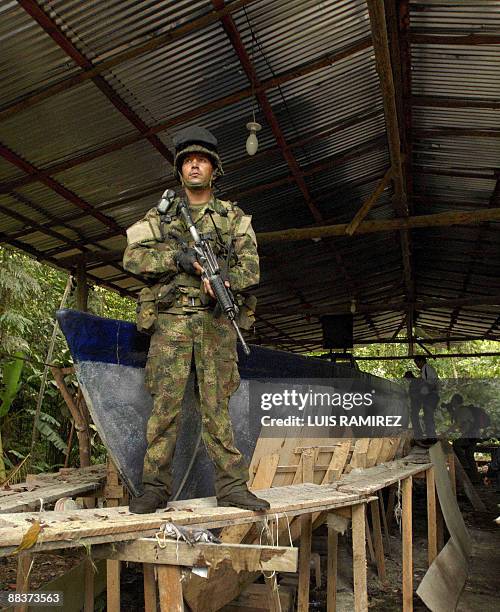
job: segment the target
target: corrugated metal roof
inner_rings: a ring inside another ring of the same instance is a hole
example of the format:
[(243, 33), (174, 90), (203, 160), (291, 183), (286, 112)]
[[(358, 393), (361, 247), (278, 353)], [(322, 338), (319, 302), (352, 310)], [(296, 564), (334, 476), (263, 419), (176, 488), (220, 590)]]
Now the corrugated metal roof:
[[(236, 198), (253, 219), (257, 232), (312, 225), (315, 220), (280, 149), (267, 118), (251, 96), (252, 83), (220, 21), (215, 21), (103, 71), (105, 95), (89, 78), (56, 94), (51, 87), (82, 72), (75, 63), (16, 1), (0, 6), (0, 78), (0, 143), (22, 159), (12, 163), (0, 156), (0, 239), (13, 241), (70, 266), (65, 258), (87, 251), (120, 250), (124, 245), (123, 229), (139, 218), (174, 181), (171, 166), (160, 149), (162, 144), (172, 153), (172, 135), (194, 122), (212, 130), (217, 135), (227, 175), (219, 183), (220, 196)], [(250, 0), (231, 15), (260, 82), (285, 75), (280, 86), (266, 84), (265, 94), (279, 129), (297, 161), (311, 199), (327, 223), (348, 222), (371, 195), (390, 166), (382, 96), (370, 39), (370, 21), (365, 0)], [(453, 44), (421, 36), (500, 35), (500, 1), (410, 1), (411, 94), (435, 101), (416, 100), (411, 110), (412, 142), (410, 208), (413, 215), (499, 206), (493, 198), (500, 165), (499, 109), (470, 107), (470, 100), (500, 100), (500, 63), (497, 45)], [(262, 282), (258, 292), (262, 314), (256, 329), (264, 345), (276, 339), (294, 351), (321, 345), (319, 313), (348, 305), (352, 299), (372, 305), (408, 300), (398, 232), (262, 246)], [(209, 0), (169, 2), (162, 0), (41, 0), (38, 5), (86, 59), (98, 64), (214, 11)], [(431, 228), (411, 232), (411, 258), (416, 301), (500, 294), (498, 222), (475, 227)], [(479, 305), (457, 308), (422, 309), (417, 312), (417, 326), (430, 332), (476, 335), (493, 332), (499, 308)], [(355, 315), (355, 337), (361, 341), (390, 336), (401, 326), (405, 307)], [(136, 291), (141, 283), (105, 260), (88, 264), (93, 275), (117, 289)], [(395, 218), (394, 189), (389, 185), (368, 214), (368, 219)], [(261, 129), (259, 153), (252, 159), (245, 154), (246, 128), (254, 107)], [(48, 173), (58, 184), (44, 184), (21, 169), (23, 160)], [(31, 106), (2, 119), (1, 112), (22, 100)], [(153, 143), (131, 123), (143, 122), (158, 138)], [(109, 217), (108, 226), (84, 209), (88, 204)], [(446, 101), (457, 103), (466, 97), (469, 108), (450, 108)], [(341, 54), (342, 58), (314, 68), (315, 62)], [(35, 94), (45, 99), (30, 101)]]

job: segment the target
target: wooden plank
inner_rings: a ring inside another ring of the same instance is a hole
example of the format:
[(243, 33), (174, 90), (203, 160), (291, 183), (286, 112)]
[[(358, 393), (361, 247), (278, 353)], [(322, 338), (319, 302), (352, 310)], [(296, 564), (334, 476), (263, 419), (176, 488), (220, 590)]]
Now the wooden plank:
[(389, 464), (380, 465), (351, 473), (342, 477), (337, 487), (337, 491), (348, 492), (355, 492), (367, 495), (372, 494), (411, 475), (426, 471), (431, 464), (406, 464), (400, 461), (396, 461)]
[(361, 438), (356, 440), (353, 453), (351, 458), (350, 465), (351, 469), (358, 468), (366, 468), (367, 454), (370, 442), (370, 438)]
[(302, 453), (302, 482), (314, 482), (314, 468), (315, 458), (318, 454), (317, 450), (312, 448), (306, 448)]
[(403, 582), (403, 612), (411, 612), (413, 609), (413, 561), (412, 538), (412, 477), (410, 476), (402, 481), (402, 560)]
[(40, 506), (40, 498), (44, 498), (44, 504), (52, 503), (63, 497), (72, 497), (101, 489), (104, 479), (104, 475), (94, 477), (94, 476), (75, 478), (66, 483), (59, 481), (48, 482), (29, 491), (17, 492), (13, 494), (0, 497), (0, 514), (19, 512), (33, 510), (38, 510)]
[(386, 575), (384, 553), (381, 524), (378, 500), (370, 501), (370, 506), (372, 521), (373, 539), (378, 576), (383, 584), (386, 580)]
[(144, 592), (145, 612), (156, 612), (157, 608), (157, 592), (155, 574), (155, 569), (153, 564), (143, 563), (144, 587)]
[(312, 514), (306, 514), (301, 519), (301, 532), (299, 562), (299, 580), (297, 606), (297, 612), (309, 612), (310, 567), (312, 534)]
[(428, 564), (430, 567), (437, 555), (437, 526), (436, 503), (436, 495), (435, 482), (434, 467), (430, 467), (426, 472), (427, 507), (427, 519), (428, 541)]
[(367, 468), (375, 466), (379, 463), (379, 456), (382, 450), (384, 443), (384, 438), (374, 438), (370, 440), (370, 441), (367, 453), (366, 460), (366, 466)]
[(75, 547), (82, 538), (122, 534), (122, 540), (137, 538), (136, 533), (156, 529), (167, 520), (184, 525), (201, 526), (205, 528), (215, 528), (233, 524), (255, 522), (268, 515), (275, 519), (276, 515), (290, 517), (350, 505), (360, 499), (359, 495), (341, 492), (322, 486), (308, 483), (264, 490), (259, 494), (270, 502), (271, 509), (263, 513), (255, 513), (251, 511), (228, 507), (202, 507), (190, 512), (188, 499), (184, 504), (184, 510), (158, 512), (150, 515), (139, 515), (127, 513), (127, 508), (79, 510), (68, 512), (18, 513), (3, 515), (0, 519), (0, 554), (5, 554), (7, 547), (19, 545), (26, 530), (29, 519), (43, 519), (46, 524), (43, 530), (43, 539), (36, 549), (42, 549), (47, 542), (74, 542)]
[(161, 612), (184, 612), (184, 605), (182, 591), (181, 572), (179, 567), (175, 565), (159, 565), (157, 569), (158, 579), (158, 584), (160, 608)]
[(294, 547), (267, 545), (220, 544), (198, 543), (192, 546), (186, 543), (167, 539), (159, 546), (156, 538), (141, 538), (141, 539), (109, 545), (103, 545), (92, 552), (96, 558), (104, 558), (132, 562), (143, 562), (149, 564), (168, 564), (193, 567), (208, 567), (215, 570), (219, 564), (230, 563), (235, 571), (272, 571), (293, 572), (297, 571), (298, 555), (298, 549)]
[(352, 536), (353, 558), (354, 596), (354, 612), (367, 612), (368, 608), (367, 585), (366, 548), (365, 521), (365, 504), (359, 504), (352, 507)]
[(327, 612), (336, 612), (337, 574), (338, 544), (338, 533), (333, 526), (328, 525), (328, 547), (327, 570)]
[(351, 446), (351, 440), (339, 442), (338, 446), (333, 453), (328, 469), (322, 484), (330, 483), (339, 480), (345, 467), (349, 454)]

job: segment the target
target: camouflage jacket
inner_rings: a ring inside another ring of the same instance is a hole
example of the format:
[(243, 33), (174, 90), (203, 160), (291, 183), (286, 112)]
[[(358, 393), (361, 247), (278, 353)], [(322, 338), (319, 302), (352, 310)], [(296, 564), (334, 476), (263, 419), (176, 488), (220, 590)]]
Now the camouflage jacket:
[[(124, 253), (123, 264), (125, 269), (146, 279), (156, 302), (165, 305), (162, 309), (167, 312), (180, 313), (190, 310), (188, 304), (200, 307), (200, 278), (186, 273), (178, 269), (175, 259), (176, 253), (184, 247), (193, 247), (194, 243), (187, 227), (177, 211), (178, 198), (176, 199), (169, 214), (161, 216), (156, 208), (150, 209), (143, 218), (127, 230), (128, 245)], [(190, 207), (191, 215), (199, 233), (211, 242), (214, 251), (221, 260), (221, 266), (227, 259), (227, 251), (231, 253), (227, 269), (229, 281), (234, 294), (239, 294), (258, 284), (260, 274), (256, 238), (251, 223), (251, 216), (245, 215), (241, 209), (230, 202), (213, 198), (209, 203), (200, 207)]]

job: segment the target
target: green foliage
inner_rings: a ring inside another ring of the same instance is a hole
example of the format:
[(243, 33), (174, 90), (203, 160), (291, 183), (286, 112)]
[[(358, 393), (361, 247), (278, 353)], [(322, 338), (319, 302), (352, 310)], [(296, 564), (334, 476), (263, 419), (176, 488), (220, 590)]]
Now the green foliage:
[(5, 362), (2, 369), (2, 389), (0, 392), (0, 398), (1, 402), (0, 409), (0, 417), (5, 416), (9, 410), (15, 397), (20, 389), (21, 385), (20, 379), (24, 364), (23, 358), (23, 353), (18, 351), (14, 354), (16, 358)]
[[(5, 370), (16, 351), (24, 350), (27, 360), (17, 385), (17, 395), (13, 396), (8, 413), (3, 406), (0, 416), (0, 430), (3, 436), (5, 465), (10, 469), (30, 452), (31, 437), (37, 396), (40, 386), (50, 338), (52, 333), (55, 311), (59, 307), (68, 277), (67, 273), (37, 262), (28, 256), (13, 249), (0, 247), (0, 330), (0, 389), (5, 390)], [(42, 412), (39, 428), (41, 439), (36, 443), (32, 458), (31, 469), (38, 471), (48, 470), (63, 464), (71, 423), (71, 416), (54, 382), (49, 379), (43, 399)], [(89, 287), (89, 311), (100, 316), (133, 321), (135, 317), (135, 302), (100, 287)], [(57, 336), (52, 363), (66, 367), (72, 363), (67, 344), (60, 332)], [(101, 462), (106, 452), (97, 435), (93, 437), (91, 462)], [(77, 437), (74, 436), (73, 447), (70, 452), (69, 465), (78, 465)], [(75, 308), (76, 294), (72, 291), (65, 307)], [(0, 466), (2, 453), (0, 437)], [(0, 395), (0, 403), (5, 399)]]
[[(60, 436), (50, 425), (53, 425), (59, 428), (61, 425), (59, 421), (49, 414), (40, 411), (37, 424), (37, 428), (44, 437), (63, 453), (66, 454), (66, 444)], [(29, 408), (26, 412), (34, 417), (36, 411)]]

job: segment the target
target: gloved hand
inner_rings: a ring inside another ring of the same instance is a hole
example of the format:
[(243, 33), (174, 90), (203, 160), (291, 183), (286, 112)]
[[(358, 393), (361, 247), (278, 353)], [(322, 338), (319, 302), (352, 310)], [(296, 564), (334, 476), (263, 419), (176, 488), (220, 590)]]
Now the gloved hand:
[(198, 275), (195, 269), (193, 264), (197, 261), (196, 251), (192, 248), (188, 248), (177, 252), (175, 259), (178, 269), (183, 271), (194, 276)]

